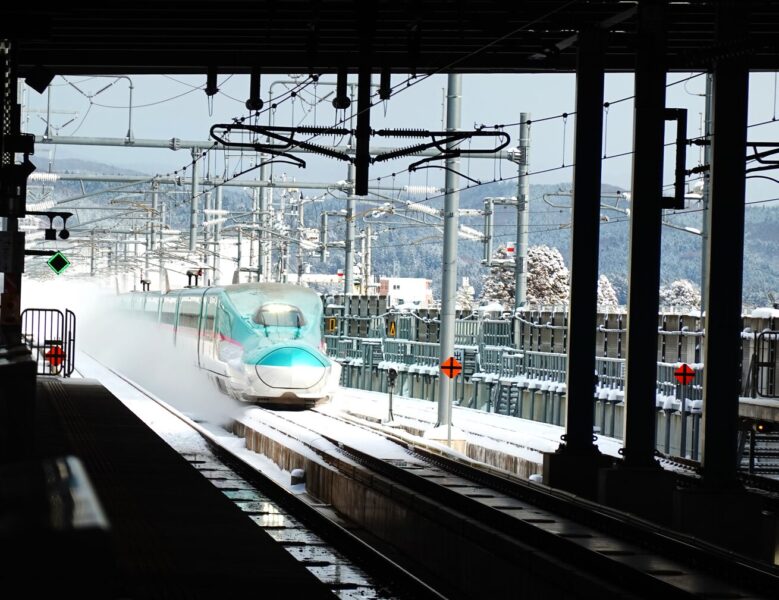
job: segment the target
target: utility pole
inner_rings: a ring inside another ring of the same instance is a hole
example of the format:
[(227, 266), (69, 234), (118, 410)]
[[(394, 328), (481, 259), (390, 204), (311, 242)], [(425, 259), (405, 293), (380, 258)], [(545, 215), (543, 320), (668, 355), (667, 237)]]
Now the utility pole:
[[(221, 280), (221, 266), (220, 262), (221, 254), (221, 237), (222, 223), (218, 222), (214, 227), (213, 260), (213, 280), (215, 285), (219, 284)], [(217, 185), (216, 190), (216, 214), (221, 217), (221, 212), (223, 205), (223, 185)]]
[(166, 205), (163, 203), (160, 207), (160, 236), (157, 244), (159, 255), (160, 288), (162, 290), (162, 279), (164, 267), (163, 246), (163, 233), (166, 221)]
[(240, 277), (242, 257), (242, 227), (239, 225), (237, 228), (237, 238), (236, 261), (236, 268), (237, 280), (233, 281), (233, 283), (240, 283)]
[(364, 247), (364, 254), (363, 284), (365, 295), (370, 295), (370, 285), (372, 277), (372, 228), (371, 224), (366, 224), (365, 230)]
[[(354, 261), (354, 246), (356, 234), (355, 223), (354, 219), (356, 202), (355, 197), (355, 191), (356, 171), (354, 163), (350, 163), (348, 167), (348, 173), (347, 177), (348, 185), (348, 191), (346, 211), (345, 255), (344, 276), (344, 303), (345, 307), (344, 312), (345, 316), (349, 316), (350, 312), (350, 305), (349, 296), (353, 293)], [(352, 127), (354, 119), (353, 109), (354, 105), (354, 86), (350, 86), (350, 96), (352, 111), (350, 118), (350, 128)], [(354, 138), (351, 134), (349, 138), (348, 146), (353, 148), (355, 143)]]
[[(455, 314), (456, 298), (457, 263), (459, 192), (459, 158), (455, 157), (446, 159), (444, 213), (444, 241), (442, 267), (442, 294), (440, 320), (440, 363), (443, 364), (450, 357), (454, 356)], [(462, 83), (460, 74), (448, 74), (447, 110), (447, 131), (456, 131), (460, 129)], [(451, 426), (451, 396), (452, 386), (449, 378), (442, 373), (439, 380), (438, 426)]]
[(151, 207), (152, 211), (151, 218), (149, 222), (150, 227), (149, 246), (147, 249), (147, 253), (156, 249), (157, 244), (156, 235), (156, 228), (155, 223), (158, 218), (159, 220), (159, 185), (156, 181), (152, 183), (151, 200)]
[(198, 199), (199, 188), (198, 159), (200, 152), (200, 148), (192, 148), (191, 152), (192, 162), (191, 197), (190, 222), (190, 228), (189, 251), (194, 253), (196, 249), (197, 237), (197, 217), (199, 198)]
[(297, 219), (298, 223), (297, 234), (298, 241), (297, 246), (297, 282), (300, 286), (302, 282), (303, 268), (303, 249), (302, 245), (304, 234), (304, 209), (302, 193), (298, 201), (298, 214)]
[(262, 229), (260, 232), (260, 244), (261, 254), (260, 258), (263, 279), (266, 281), (272, 281), (272, 241), (268, 230), (272, 227), (272, 217), (271, 213), (272, 201), (272, 190), (268, 188), (262, 188), (260, 195), (260, 222)]
[[(267, 277), (267, 272), (264, 265), (265, 257), (265, 245), (267, 222), (266, 214), (267, 210), (267, 206), (266, 189), (264, 188), (259, 191), (259, 198), (256, 193), (253, 197), (253, 211), (259, 211), (254, 213), (253, 218), (253, 222), (259, 224), (258, 237), (257, 268), (257, 282), (261, 281), (264, 275)], [(267, 167), (264, 155), (261, 154), (257, 157), (260, 162), (260, 180), (264, 182), (267, 178)]]
[[(206, 267), (210, 262), (210, 255), (209, 251), (211, 248), (210, 242), (212, 238), (213, 225), (205, 225), (203, 228), (203, 263)], [(204, 215), (212, 214), (213, 206), (213, 198), (210, 190), (204, 193), (204, 206), (205, 210)], [(207, 273), (204, 273), (204, 283), (208, 284), (208, 278)], [(204, 217), (203, 221), (205, 222), (208, 218)]]
[(96, 273), (95, 255), (96, 251), (95, 244), (95, 232), (93, 229), (90, 233), (90, 276), (94, 277)]
[[(254, 248), (254, 241), (255, 231), (257, 234), (258, 246), (256, 268), (257, 281), (259, 282), (261, 274), (260, 259), (261, 253), (259, 249), (261, 237), (258, 230), (259, 224), (259, 192), (257, 188), (252, 189), (252, 204), (251, 209), (252, 229), (250, 229), (249, 238), (249, 269), (254, 262), (255, 249)], [(249, 277), (249, 281), (251, 281), (251, 274)]]
[(515, 160), (518, 165), (517, 216), (515, 271), (515, 301), (514, 306), (515, 310), (525, 305), (527, 297), (527, 259), (529, 235), (529, 164), (530, 126), (528, 122), (531, 117), (530, 113), (521, 112), (520, 117), (520, 139), (519, 152)]
[(47, 106), (46, 127), (44, 133), (44, 138), (51, 138), (51, 127), (50, 123), (51, 113), (51, 105), (52, 87), (50, 84), (47, 88)]
[(348, 298), (354, 290), (354, 248), (356, 233), (355, 222), (354, 218), (355, 212), (355, 167), (351, 163), (348, 168), (348, 174), (349, 190), (347, 198), (346, 217), (345, 253), (344, 276), (344, 297), (346, 315), (348, 316), (350, 304)]

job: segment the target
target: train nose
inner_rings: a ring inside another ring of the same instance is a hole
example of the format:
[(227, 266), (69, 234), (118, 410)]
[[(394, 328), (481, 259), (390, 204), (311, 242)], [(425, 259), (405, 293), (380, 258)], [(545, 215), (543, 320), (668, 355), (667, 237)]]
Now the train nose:
[(281, 347), (270, 351), (257, 361), (255, 368), (258, 376), (266, 386), (277, 388), (305, 389), (318, 385), (326, 375), (329, 364), (314, 353), (304, 348), (296, 347)]

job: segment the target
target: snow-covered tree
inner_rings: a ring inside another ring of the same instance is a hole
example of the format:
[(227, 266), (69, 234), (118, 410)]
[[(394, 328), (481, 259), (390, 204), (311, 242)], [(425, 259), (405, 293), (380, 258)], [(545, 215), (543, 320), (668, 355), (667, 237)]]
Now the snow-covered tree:
[(462, 284), (457, 291), (456, 298), (456, 309), (464, 310), (468, 311), (474, 308), (475, 301), (474, 297), (475, 291), (473, 286), (471, 286), (467, 277), (463, 279)]
[[(527, 266), (527, 304), (556, 305), (567, 304), (569, 299), (569, 272), (559, 251), (555, 248), (544, 245), (528, 247)], [(490, 272), (484, 279), (482, 294), (481, 298), (482, 302), (498, 302), (507, 310), (512, 310), (514, 305), (515, 275), (513, 264), (504, 246), (500, 246), (494, 253), (493, 260), (506, 262), (491, 267)]]
[(619, 304), (616, 291), (609, 280), (604, 274), (599, 275), (597, 294), (598, 298), (598, 307), (608, 310), (615, 309)]
[(505, 310), (514, 310), (515, 281), (513, 264), (504, 246), (499, 246), (493, 254), (493, 260), (505, 263), (490, 267), (490, 272), (484, 278), (482, 292), (480, 300), (484, 304), (496, 302), (502, 305)]
[(529, 247), (527, 259), (527, 302), (531, 304), (552, 305), (562, 305), (568, 303), (570, 290), (569, 279), (569, 271), (560, 252), (556, 248), (543, 245)]
[(674, 281), (668, 285), (661, 286), (660, 291), (660, 305), (669, 307), (673, 306), (699, 308), (700, 306), (700, 290), (694, 283), (686, 279), (682, 279)]

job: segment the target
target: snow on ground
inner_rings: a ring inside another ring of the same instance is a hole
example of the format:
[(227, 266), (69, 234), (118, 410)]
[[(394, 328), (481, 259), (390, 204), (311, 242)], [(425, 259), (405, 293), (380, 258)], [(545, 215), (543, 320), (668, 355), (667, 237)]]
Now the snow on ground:
[[(114, 315), (105, 315), (106, 298), (115, 290), (88, 280), (68, 281), (61, 279), (46, 282), (26, 281), (24, 298), (26, 306), (70, 308), (78, 314), (77, 349), (93, 352), (99, 347), (98, 359), (121, 371), (182, 412), (196, 416), (200, 422), (225, 423), (232, 418), (247, 418), (253, 428), (275, 439), (285, 438), (267, 420), (262, 426), (253, 415), (251, 407), (237, 406), (205, 382), (196, 369), (176, 359), (170, 348), (158, 343), (147, 344), (148, 336), (135, 324), (132, 328), (124, 325)], [(553, 452), (559, 445), (564, 428), (542, 423), (454, 406), (451, 439), (461, 439), (540, 464), (543, 452)], [(455, 455), (444, 443), (448, 432), (440, 431), (437, 437), (433, 430), (437, 422), (437, 403), (395, 395), (393, 402), (394, 424), (428, 432), (424, 439), (408, 434), (408, 439)], [(380, 421), (388, 417), (388, 395), (383, 393), (342, 388), (330, 407), (324, 407), (322, 412), (339, 409)], [(147, 403), (142, 394), (112, 374), (83, 351), (78, 351), (75, 368), (84, 376), (98, 379), (134, 411)], [(375, 435), (337, 424), (332, 420), (323, 427), (328, 434), (380, 458), (398, 458), (399, 447)], [(322, 438), (316, 440), (301, 428), (314, 425), (314, 419), (324, 418), (314, 412), (297, 413), (298, 433), (312, 448), (300, 442), (294, 449), (314, 461), (321, 462), (319, 455), (311, 449), (330, 445)], [(617, 457), (621, 441), (600, 436), (597, 443), (603, 453)], [(235, 453), (242, 449), (243, 439), (229, 435), (223, 440)], [(407, 438), (399, 427), (387, 427), (397, 437)], [(215, 426), (210, 435), (225, 437), (225, 430)], [(290, 477), (286, 474), (280, 477), (287, 483)], [(246, 451), (252, 458), (260, 455)], [(172, 429), (167, 435), (176, 435)]]
[(316, 432), (323, 432), (330, 438), (348, 445), (366, 454), (379, 458), (389, 460), (397, 459), (404, 460), (409, 458), (408, 453), (400, 446), (375, 433), (313, 411), (302, 411), (278, 413), (257, 409), (250, 409), (246, 415), (252, 421), (245, 421), (254, 427), (255, 419), (289, 433), (314, 448), (334, 448), (333, 444)]
[[(76, 359), (78, 376), (97, 380), (170, 445), (180, 451), (194, 453), (208, 452), (206, 441), (200, 436), (206, 436), (237, 458), (261, 472), (291, 492), (304, 492), (303, 486), (290, 484), (290, 472), (281, 469), (269, 459), (262, 455), (246, 449), (244, 438), (236, 436), (220, 427), (209, 423), (200, 423), (197, 427), (199, 434), (193, 432), (192, 428), (178, 417), (179, 412), (174, 406), (153, 400), (151, 393), (139, 387), (133, 386), (85, 353), (78, 353)], [(198, 415), (190, 415), (196, 419)]]
[[(525, 459), (540, 462), (542, 452), (553, 452), (559, 447), (561, 435), (565, 433), (565, 429), (559, 426), (462, 407), (454, 406), (452, 420), (453, 430), (463, 432), (467, 441), (521, 457)], [(375, 419), (385, 418), (387, 414), (388, 400), (387, 394), (356, 389), (342, 388), (332, 403), (333, 408)], [(438, 418), (438, 404), (433, 402), (400, 396), (393, 396), (393, 413), (395, 422), (426, 430), (434, 428)], [(612, 456), (619, 456), (618, 451), (622, 444), (620, 440), (599, 435), (596, 444), (603, 453)]]

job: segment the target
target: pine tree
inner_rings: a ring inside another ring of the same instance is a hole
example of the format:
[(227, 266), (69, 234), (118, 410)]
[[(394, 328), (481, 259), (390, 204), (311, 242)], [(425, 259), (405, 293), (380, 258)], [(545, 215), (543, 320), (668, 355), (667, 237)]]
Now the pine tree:
[(460, 310), (469, 311), (473, 310), (475, 302), (474, 295), (475, 291), (473, 286), (469, 283), (468, 278), (463, 278), (463, 282), (461, 286), (457, 291), (456, 298), (456, 308)]
[(550, 305), (566, 305), (569, 301), (570, 286), (569, 281), (569, 271), (560, 252), (556, 248), (542, 245), (528, 247), (527, 266), (528, 275), (527, 284), (527, 304)]
[(509, 260), (509, 256), (504, 246), (499, 246), (493, 254), (493, 260), (502, 261), (506, 261), (506, 264), (500, 264), (490, 267), (490, 272), (484, 277), (481, 297), (480, 299), (482, 303), (491, 303), (495, 302), (501, 304), (505, 310), (513, 310), (514, 306), (515, 284), (514, 270), (513, 265)]
[[(566, 305), (569, 299), (569, 272), (560, 253), (556, 248), (541, 245), (528, 247), (527, 264), (527, 303), (541, 305)], [(499, 302), (505, 310), (512, 310), (514, 305), (515, 284), (514, 269), (505, 247), (501, 246), (494, 252), (493, 259), (507, 262), (490, 267), (490, 273), (484, 278), (481, 302)]]
[(668, 285), (661, 286), (660, 291), (660, 305), (667, 307), (683, 307), (700, 308), (700, 290), (694, 283), (686, 279), (681, 279), (674, 281)]
[(601, 274), (598, 281), (598, 288), (597, 292), (598, 298), (598, 307), (607, 310), (611, 310), (616, 309), (619, 304), (616, 291), (609, 280), (605, 275)]

